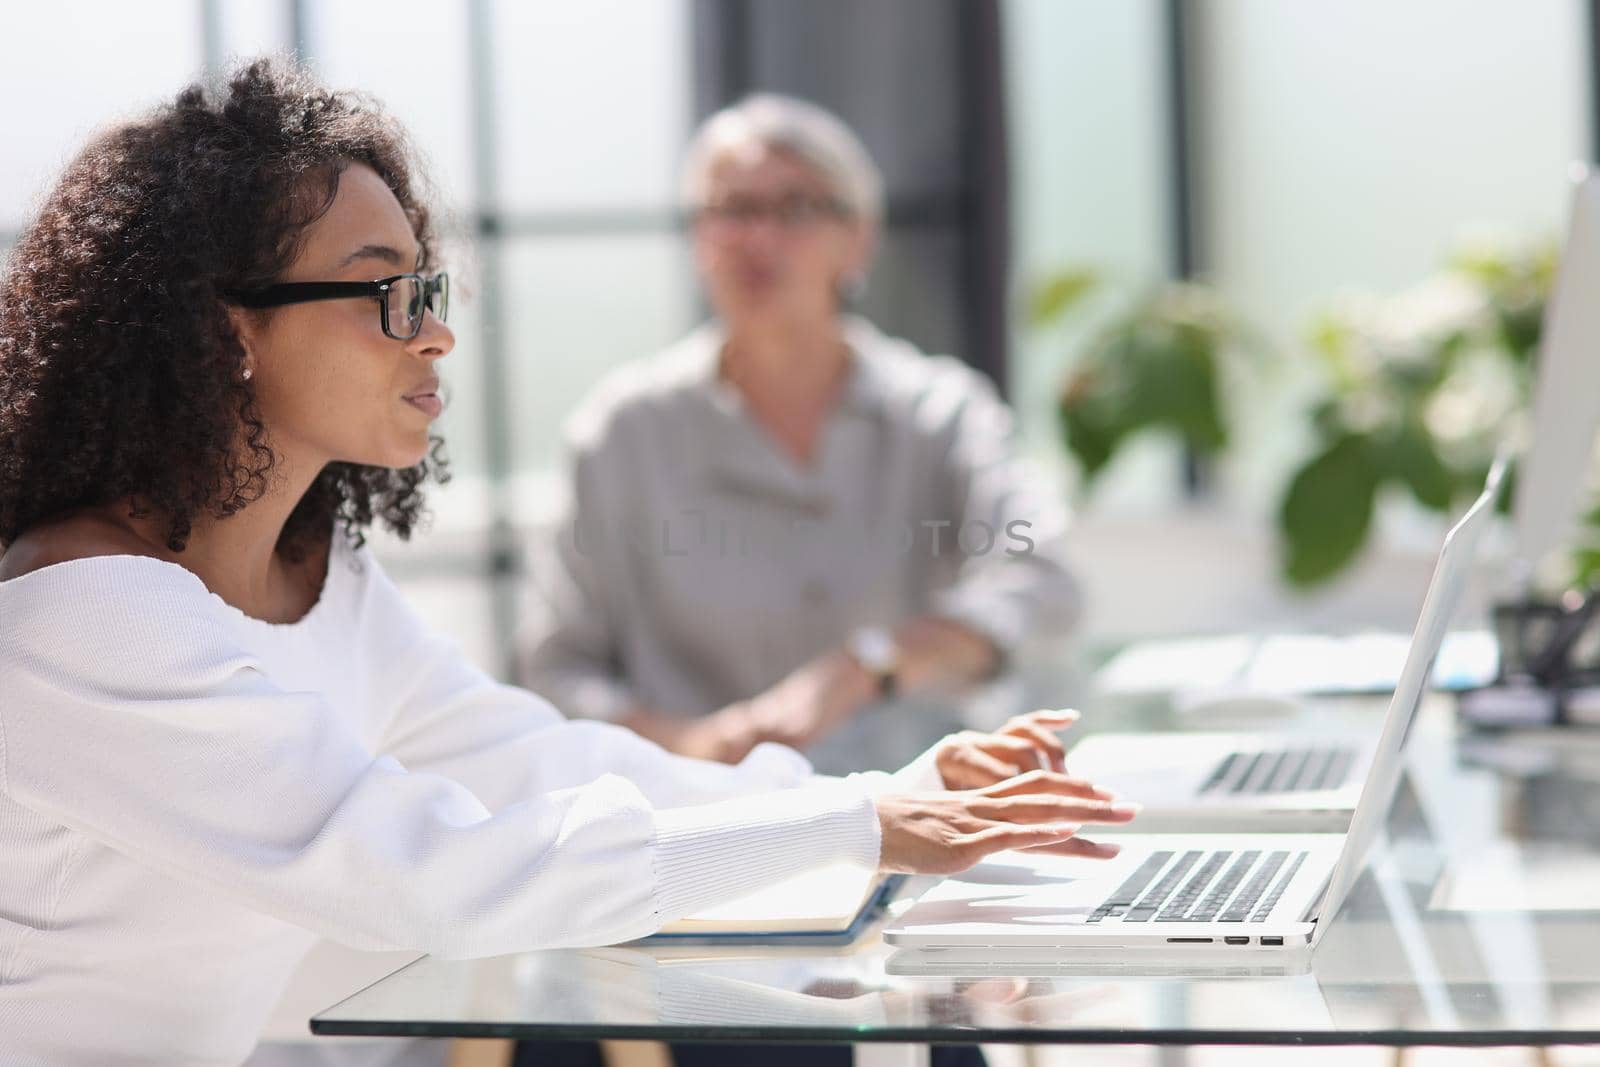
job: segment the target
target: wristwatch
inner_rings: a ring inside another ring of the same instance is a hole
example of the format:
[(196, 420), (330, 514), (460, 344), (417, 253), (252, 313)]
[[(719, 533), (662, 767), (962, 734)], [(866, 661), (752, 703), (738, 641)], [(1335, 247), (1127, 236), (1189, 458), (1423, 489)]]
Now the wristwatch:
[(889, 699), (895, 695), (897, 688), (897, 673), (900, 655), (898, 646), (891, 631), (882, 626), (861, 627), (851, 633), (847, 646), (849, 653), (876, 680), (880, 699)]

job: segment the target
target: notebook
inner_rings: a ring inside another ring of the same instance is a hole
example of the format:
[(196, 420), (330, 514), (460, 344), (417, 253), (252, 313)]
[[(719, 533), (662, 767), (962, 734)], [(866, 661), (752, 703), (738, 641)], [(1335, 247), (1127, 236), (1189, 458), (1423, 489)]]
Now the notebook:
[(783, 943), (849, 943), (883, 909), (903, 881), (903, 876), (887, 875), (846, 862), (824, 866), (669, 924), (643, 942), (652, 943), (708, 940)]

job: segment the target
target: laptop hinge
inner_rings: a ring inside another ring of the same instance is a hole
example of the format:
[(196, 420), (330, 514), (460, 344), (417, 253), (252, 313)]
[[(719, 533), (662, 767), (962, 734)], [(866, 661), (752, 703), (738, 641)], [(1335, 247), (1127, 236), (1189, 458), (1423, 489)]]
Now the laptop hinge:
[(1318, 921), (1319, 913), (1331, 884), (1332, 870), (1317, 893), (1313, 895), (1307, 906), (1300, 916), (1299, 921), (1314, 923)]

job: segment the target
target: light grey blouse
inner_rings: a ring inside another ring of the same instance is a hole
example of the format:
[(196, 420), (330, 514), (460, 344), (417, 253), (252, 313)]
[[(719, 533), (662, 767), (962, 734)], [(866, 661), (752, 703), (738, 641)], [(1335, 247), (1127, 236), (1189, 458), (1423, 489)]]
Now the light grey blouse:
[[(709, 324), (657, 356), (618, 369), (580, 407), (567, 425), (571, 496), (564, 518), (535, 557), (532, 620), (519, 643), (523, 681), (571, 715), (615, 719), (638, 705), (690, 717), (760, 693), (806, 661), (843, 643), (853, 629), (929, 613), (959, 621), (989, 636), (1005, 656), (1031, 637), (1059, 635), (1077, 618), (1080, 595), (1059, 554), (1067, 520), (1062, 504), (1025, 473), (1013, 450), (1013, 419), (986, 379), (952, 357), (927, 357), (908, 342), (886, 337), (863, 319), (850, 318), (844, 328), (853, 357), (845, 393), (825, 424), (812, 466), (796, 464), (745, 409), (740, 393), (717, 376), (722, 330)], [(961, 721), (950, 701), (900, 701), (862, 713), (807, 755), (829, 772), (900, 764)]]

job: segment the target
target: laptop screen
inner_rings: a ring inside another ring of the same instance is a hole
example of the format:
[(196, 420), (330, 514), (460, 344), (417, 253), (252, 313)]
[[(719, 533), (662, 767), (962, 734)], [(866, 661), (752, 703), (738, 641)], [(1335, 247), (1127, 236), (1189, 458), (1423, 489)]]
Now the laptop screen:
[(1344, 846), (1319, 909), (1313, 944), (1320, 940), (1343, 903), (1383, 825), (1403, 768), (1403, 746), (1424, 694), (1433, 664), (1470, 570), (1484, 530), (1494, 509), (1509, 461), (1507, 451), (1501, 451), (1489, 473), (1483, 492), (1445, 537), (1402, 670), (1386, 716), (1383, 731), (1353, 816)]

